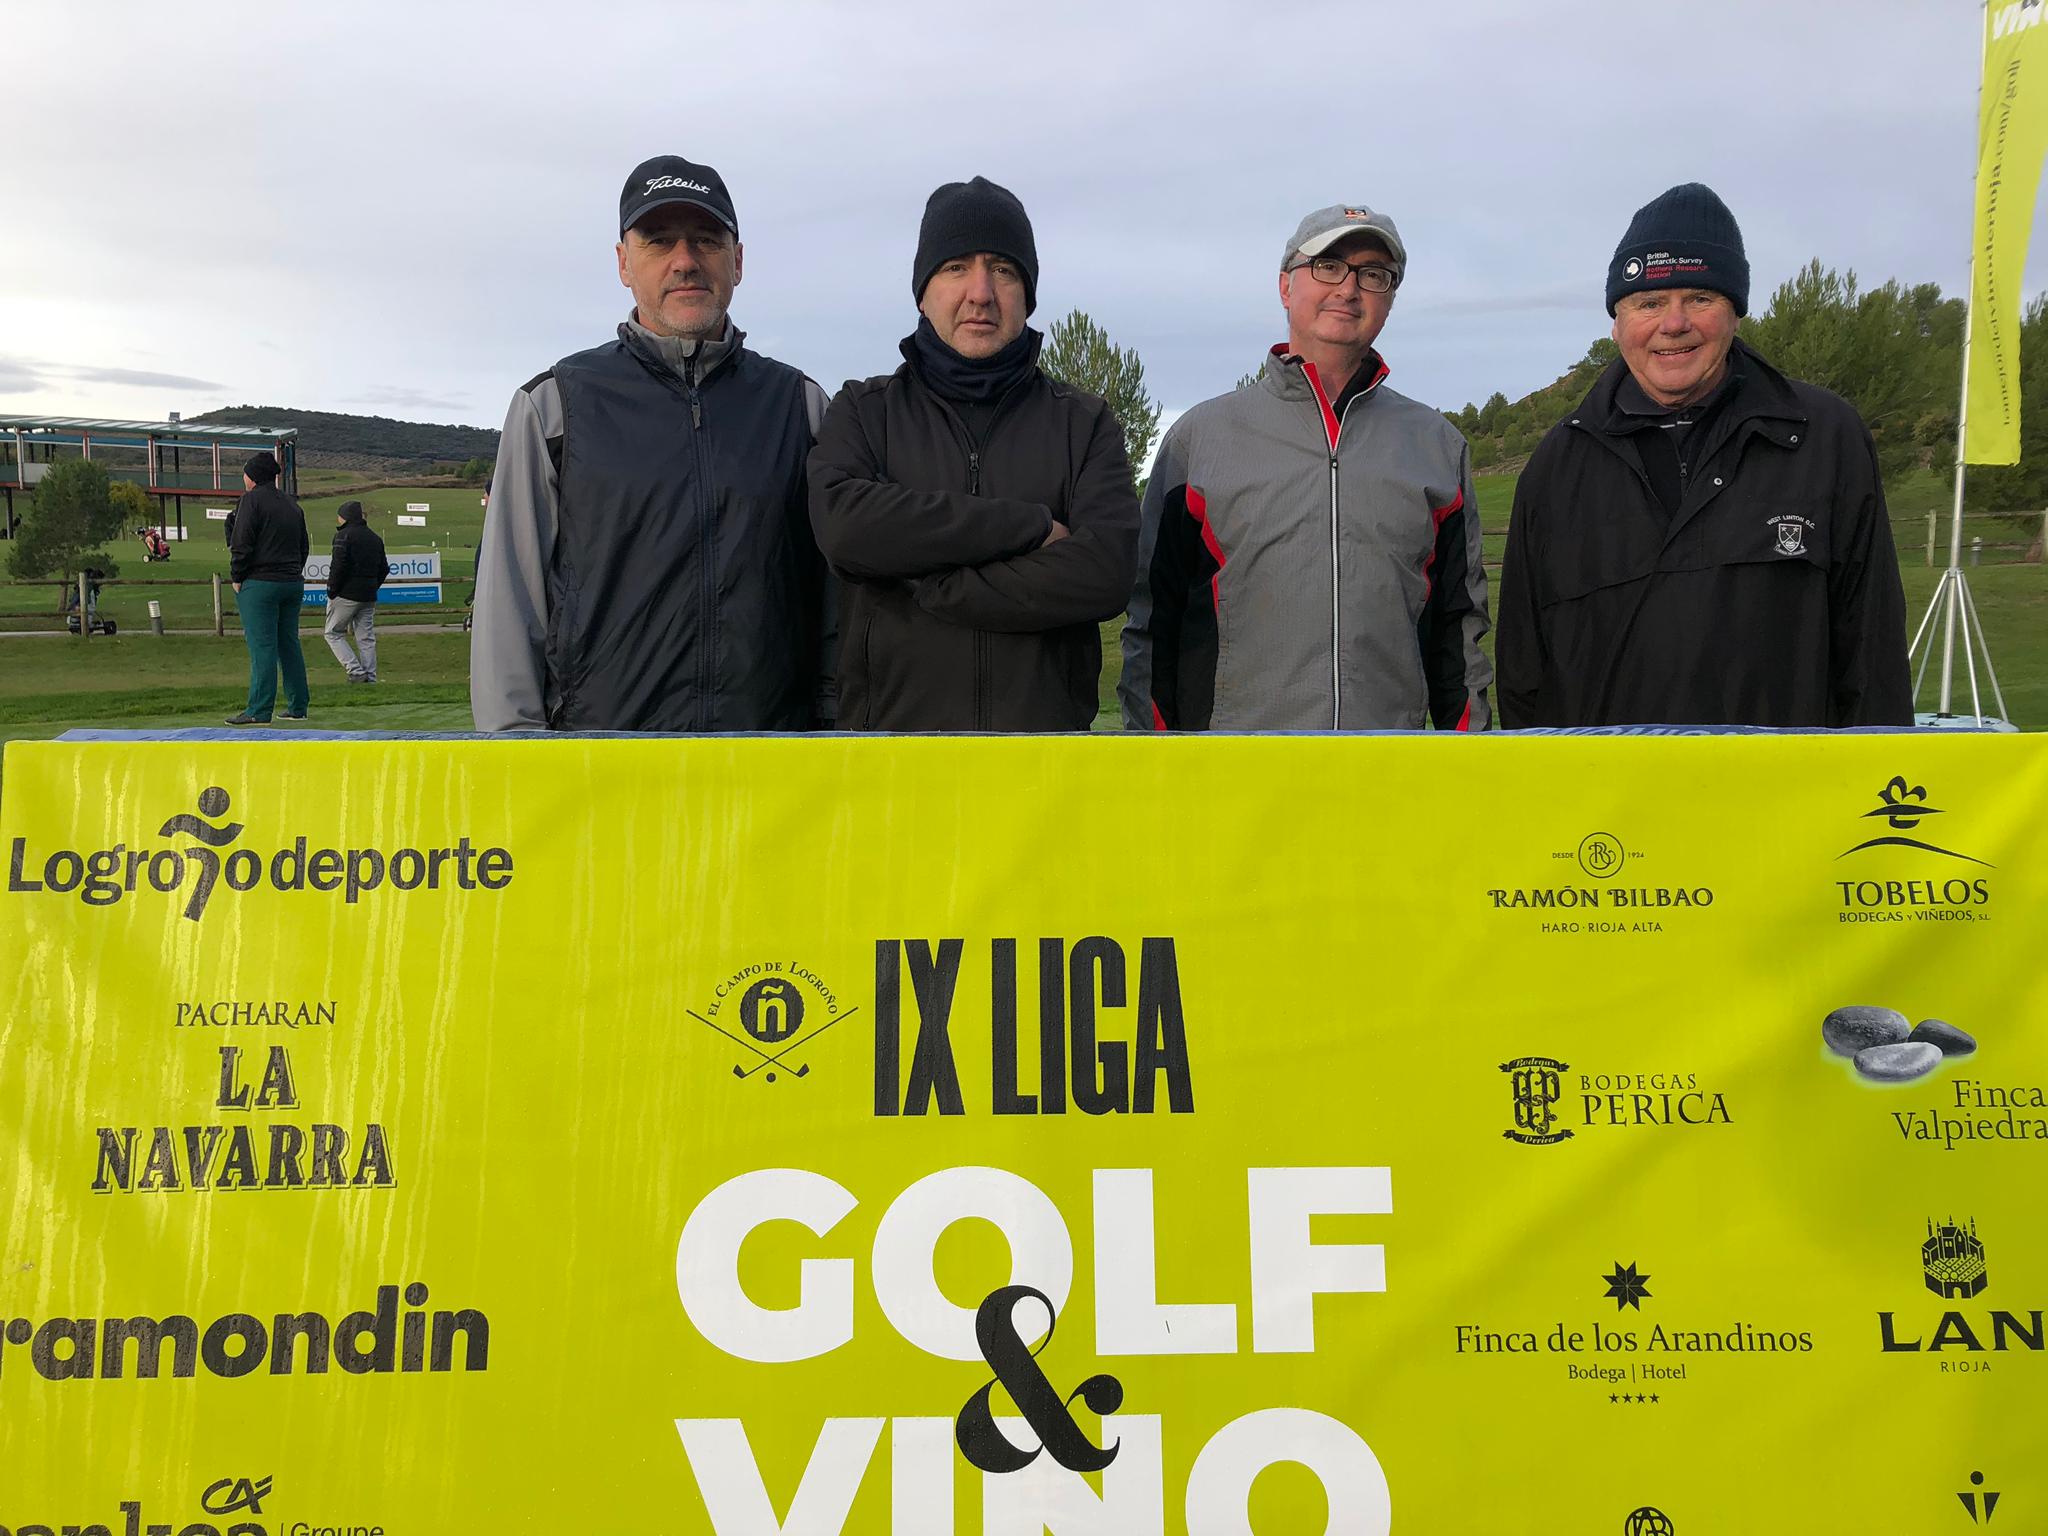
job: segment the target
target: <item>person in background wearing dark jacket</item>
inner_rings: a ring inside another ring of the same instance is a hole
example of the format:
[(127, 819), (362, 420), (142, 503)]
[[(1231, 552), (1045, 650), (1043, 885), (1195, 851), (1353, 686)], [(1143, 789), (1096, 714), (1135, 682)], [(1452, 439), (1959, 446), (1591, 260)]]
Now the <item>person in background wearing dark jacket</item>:
[(1078, 731), (1094, 722), (1101, 658), (1097, 624), (1122, 611), (1134, 575), (1138, 506), (1120, 424), (1103, 400), (1050, 379), (1037, 365), (1042, 336), (1024, 324), (1035, 305), (1039, 268), (1032, 227), (1017, 197), (978, 176), (938, 188), (927, 202), (914, 264), (912, 291), (922, 316), (894, 373), (846, 385), (834, 400), (810, 460), (812, 522), (825, 557), (844, 582), (839, 680), (841, 727), (890, 731)]
[(254, 455), (244, 467), (245, 490), (234, 511), (234, 530), (230, 545), (230, 573), (252, 671), (246, 707), (225, 722), (237, 726), (270, 722), (275, 704), (278, 676), (282, 670), (285, 695), (284, 720), (304, 720), (308, 712), (308, 686), (298, 627), (303, 598), (303, 573), (310, 546), (304, 516), (298, 503), (275, 486), (281, 467), (268, 451)]
[(1871, 435), (1848, 402), (1825, 390), (1784, 376), (1736, 337), (1751, 281), (1739, 227), (1719, 196), (1698, 183), (1674, 187), (1638, 211), (1611, 260), (1605, 293), (1619, 354), (1575, 411), (1543, 439), (1518, 482), (1501, 579), (1497, 642), (1500, 716), (1507, 727), (1663, 724), (1833, 727), (1912, 724), (1902, 587)]
[(760, 731), (809, 729), (832, 723), (830, 587), (808, 523), (804, 462), (826, 403), (822, 389), (796, 370), (747, 349), (726, 313), (744, 263), (733, 202), (713, 168), (665, 155), (636, 167), (621, 191), (617, 273), (636, 301), (613, 341), (562, 360), (515, 393), (501, 439), (478, 558), (471, 651), (471, 705), (478, 730)]
[(378, 592), (390, 569), (383, 539), (366, 524), (362, 503), (350, 499), (339, 507), (326, 588), (328, 599), (324, 637), (331, 651), (344, 667), (350, 683), (374, 684), (378, 681), (376, 667), (375, 609)]

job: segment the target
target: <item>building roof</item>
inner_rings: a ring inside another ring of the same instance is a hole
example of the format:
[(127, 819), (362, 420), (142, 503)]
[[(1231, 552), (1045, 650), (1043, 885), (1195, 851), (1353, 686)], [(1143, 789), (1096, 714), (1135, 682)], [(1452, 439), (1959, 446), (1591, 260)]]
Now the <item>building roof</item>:
[(174, 438), (189, 441), (239, 440), (273, 442), (295, 437), (299, 429), (290, 427), (274, 428), (255, 426), (218, 425), (196, 422), (156, 422), (64, 417), (0, 415), (0, 432), (48, 431), (138, 435), (147, 438)]

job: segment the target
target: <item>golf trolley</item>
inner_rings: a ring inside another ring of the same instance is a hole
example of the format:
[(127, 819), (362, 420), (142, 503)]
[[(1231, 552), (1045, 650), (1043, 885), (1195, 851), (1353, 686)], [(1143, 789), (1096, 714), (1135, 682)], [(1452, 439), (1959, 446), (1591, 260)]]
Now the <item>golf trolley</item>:
[[(86, 575), (86, 598), (84, 618), (88, 633), (112, 636), (117, 632), (116, 621), (111, 618), (101, 618), (98, 607), (101, 588), (101, 573), (95, 570), (87, 570)], [(65, 622), (67, 632), (76, 635), (81, 633), (81, 618), (77, 584), (66, 583)]]

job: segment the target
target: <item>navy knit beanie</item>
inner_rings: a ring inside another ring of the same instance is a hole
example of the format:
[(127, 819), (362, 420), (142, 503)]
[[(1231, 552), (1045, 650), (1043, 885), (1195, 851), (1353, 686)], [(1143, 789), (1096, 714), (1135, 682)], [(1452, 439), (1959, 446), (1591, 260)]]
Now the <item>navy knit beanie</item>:
[(956, 257), (986, 252), (1013, 260), (1023, 272), (1027, 317), (1035, 308), (1039, 266), (1031, 224), (1020, 201), (1010, 191), (977, 175), (971, 181), (943, 184), (929, 197), (921, 225), (913, 273), (913, 296), (918, 303), (937, 268)]
[(1726, 294), (1739, 316), (1747, 316), (1750, 274), (1740, 230), (1730, 210), (1711, 189), (1698, 182), (1675, 186), (1638, 210), (1612, 257), (1606, 283), (1606, 309), (1612, 317), (1622, 295), (1651, 289), (1698, 288)]

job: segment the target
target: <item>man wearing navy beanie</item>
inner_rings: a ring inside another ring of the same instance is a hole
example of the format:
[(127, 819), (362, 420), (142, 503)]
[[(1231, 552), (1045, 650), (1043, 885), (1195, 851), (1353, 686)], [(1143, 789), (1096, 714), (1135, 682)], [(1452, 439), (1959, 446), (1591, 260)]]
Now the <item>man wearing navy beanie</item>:
[(1608, 263), (1604, 296), (1618, 353), (1582, 402), (1541, 441), (1518, 483), (1501, 577), (1496, 647), (1500, 717), (1504, 726), (1745, 725), (1798, 728), (1912, 724), (1902, 588), (1871, 435), (1849, 403), (1825, 389), (1785, 377), (1736, 336), (1749, 310), (1750, 268), (1738, 221), (1710, 187), (1686, 182), (1638, 209)]

